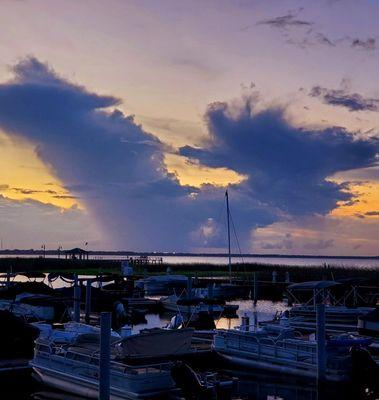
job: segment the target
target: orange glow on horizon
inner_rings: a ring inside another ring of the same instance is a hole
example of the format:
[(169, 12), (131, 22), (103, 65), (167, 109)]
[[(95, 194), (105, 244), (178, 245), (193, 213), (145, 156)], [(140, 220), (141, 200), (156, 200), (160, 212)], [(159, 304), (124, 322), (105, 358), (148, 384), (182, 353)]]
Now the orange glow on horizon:
[(375, 214), (379, 212), (379, 183), (374, 181), (369, 181), (359, 185), (351, 185), (351, 190), (355, 197), (355, 201), (350, 204), (346, 204), (342, 201), (339, 206), (330, 213), (331, 216), (342, 217), (351, 217), (353, 216), (363, 218), (379, 218), (379, 215)]
[(46, 204), (50, 204), (62, 209), (68, 209), (72, 207), (76, 207), (83, 208), (79, 201), (67, 191), (53, 173), (37, 156), (32, 145), (26, 142), (20, 141), (13, 141), (6, 135), (0, 132), (0, 139), (1, 143), (0, 152), (0, 195), (12, 200), (17, 200), (21, 201), (29, 199), (37, 201)]

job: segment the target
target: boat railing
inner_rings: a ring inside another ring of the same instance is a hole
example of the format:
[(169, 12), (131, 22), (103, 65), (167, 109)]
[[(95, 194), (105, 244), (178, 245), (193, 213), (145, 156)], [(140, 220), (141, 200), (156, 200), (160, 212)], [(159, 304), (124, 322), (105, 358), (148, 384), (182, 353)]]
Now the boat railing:
[[(315, 366), (317, 363), (317, 351), (315, 343), (307, 343), (305, 340), (298, 344), (298, 339), (294, 338), (280, 338), (262, 337), (254, 336), (253, 331), (251, 335), (246, 335), (247, 332), (240, 332), (237, 330), (233, 332), (233, 337), (226, 341), (228, 347), (236, 348), (242, 351), (246, 351), (247, 343), (256, 343), (256, 348), (255, 350), (259, 358), (264, 355), (268, 356), (265, 352), (265, 348), (268, 348), (272, 350), (271, 356), (275, 358), (279, 358), (288, 359), (282, 352), (284, 351), (293, 355), (293, 360), (300, 364), (301, 363), (310, 366)], [(234, 342), (237, 338), (237, 343)]]
[[(41, 353), (50, 358), (55, 355), (55, 356), (63, 357), (65, 369), (73, 362), (97, 368), (99, 368), (99, 352), (95, 351), (87, 353), (68, 348), (72, 344), (60, 344), (45, 342), (36, 342), (36, 352)], [(170, 363), (159, 363), (135, 365), (129, 365), (115, 360), (111, 360), (111, 369), (124, 374), (131, 373), (135, 374), (144, 373), (156, 373), (166, 370)]]

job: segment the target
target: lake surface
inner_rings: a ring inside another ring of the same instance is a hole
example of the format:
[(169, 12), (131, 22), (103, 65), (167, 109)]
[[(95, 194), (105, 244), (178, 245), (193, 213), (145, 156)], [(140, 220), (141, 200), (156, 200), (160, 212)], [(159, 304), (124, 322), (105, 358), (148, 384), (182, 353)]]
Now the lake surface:
[[(327, 258), (285, 257), (259, 257), (249, 256), (247, 257), (232, 257), (232, 263), (258, 263), (272, 265), (285, 265), (308, 266), (323, 266), (325, 263), (331, 266), (373, 268), (379, 268), (379, 259), (372, 258), (368, 259), (352, 258)], [(180, 263), (187, 264), (206, 263), (218, 265), (228, 265), (228, 258), (219, 256), (215, 257), (211, 256), (163, 256), (163, 263), (180, 264)]]

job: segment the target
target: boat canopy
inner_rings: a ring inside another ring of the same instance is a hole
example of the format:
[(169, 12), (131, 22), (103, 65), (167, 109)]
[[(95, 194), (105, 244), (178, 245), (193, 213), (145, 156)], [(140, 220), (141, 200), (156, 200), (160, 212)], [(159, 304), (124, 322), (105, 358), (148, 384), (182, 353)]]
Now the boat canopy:
[(340, 283), (333, 281), (307, 281), (305, 282), (297, 283), (289, 285), (287, 289), (292, 290), (315, 290), (324, 289), (340, 285)]
[(344, 285), (355, 286), (356, 286), (369, 281), (369, 279), (364, 277), (350, 277), (346, 278), (341, 278), (336, 281)]
[(123, 339), (120, 351), (123, 357), (150, 357), (165, 356), (185, 353), (190, 350), (191, 346), (192, 337), (194, 330), (191, 328), (168, 330), (156, 328), (151, 329), (141, 330), (139, 334), (129, 336)]

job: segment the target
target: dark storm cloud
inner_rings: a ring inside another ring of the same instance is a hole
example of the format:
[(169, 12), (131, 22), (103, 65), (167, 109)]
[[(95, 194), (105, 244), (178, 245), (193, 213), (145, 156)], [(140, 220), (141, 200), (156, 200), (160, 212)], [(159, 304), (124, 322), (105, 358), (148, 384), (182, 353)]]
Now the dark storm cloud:
[(315, 97), (319, 98), (326, 104), (343, 107), (351, 111), (379, 111), (379, 99), (373, 98), (367, 98), (357, 93), (350, 93), (344, 89), (329, 89), (319, 86), (314, 86), (311, 90), (309, 94), (311, 97)]
[(206, 114), (206, 120), (211, 137), (208, 147), (200, 149), (187, 146), (181, 149), (181, 154), (193, 158), (210, 167), (227, 167), (249, 177), (242, 185), (251, 197), (270, 208), (276, 208), (278, 212), (293, 215), (325, 214), (336, 207), (337, 201), (348, 201), (353, 198), (346, 190), (346, 185), (329, 181), (328, 177), (338, 172), (375, 165), (379, 142), (375, 139), (355, 139), (353, 135), (340, 128), (327, 129), (322, 131), (304, 130), (293, 127), (284, 119), (282, 109), (269, 109), (255, 113), (251, 100), (247, 100), (239, 109), (225, 103), (217, 103), (210, 105)]
[[(209, 246), (224, 246), (225, 240), (220, 223), (220, 207), (224, 201), (224, 189), (205, 184), (201, 189), (180, 185), (175, 175), (169, 173), (164, 163), (164, 153), (169, 150), (153, 135), (147, 132), (135, 122), (133, 116), (128, 116), (113, 108), (119, 104), (119, 99), (93, 93), (60, 77), (46, 65), (33, 58), (29, 58), (14, 66), (15, 79), (0, 85), (0, 128), (11, 135), (26, 138), (35, 145), (38, 156), (51, 167), (73, 197), (78, 195), (90, 214), (101, 227), (108, 239), (107, 247), (140, 250), (188, 250), (194, 247)], [(201, 149), (184, 147), (180, 152), (209, 166), (228, 167), (249, 177), (244, 183), (230, 188), (232, 215), (244, 249), (248, 249), (252, 229), (269, 225), (290, 215), (323, 214), (334, 208), (338, 201), (348, 201), (352, 199), (345, 186), (328, 181), (327, 177), (338, 171), (373, 166), (377, 144), (374, 140), (354, 140), (353, 136), (339, 128), (322, 131), (302, 131), (291, 126), (283, 119), (282, 110), (270, 109), (254, 115), (251, 101), (246, 101), (235, 117), (230, 116), (236, 111), (230, 104), (218, 103), (209, 106), (206, 115), (211, 141), (209, 147)]]
[(267, 25), (275, 28), (284, 29), (292, 27), (302, 27), (311, 26), (312, 22), (307, 21), (299, 19), (295, 14), (290, 13), (285, 15), (276, 17), (275, 18), (263, 20), (258, 22), (257, 25)]
[(9, 188), (13, 191), (26, 195), (37, 194), (41, 193), (50, 194), (57, 194), (57, 192), (53, 190), (41, 190), (22, 188)]
[(269, 242), (263, 243), (261, 246), (262, 249), (267, 250), (272, 250), (277, 249), (281, 250), (285, 249), (286, 250), (290, 250), (292, 249), (294, 245), (291, 234), (286, 234), (284, 239), (277, 242), (272, 242), (274, 243)]
[(305, 249), (316, 250), (323, 250), (332, 247), (334, 247), (334, 239), (321, 239), (316, 241), (308, 243), (307, 243), (303, 246)]
[(374, 38), (370, 38), (364, 39), (356, 38), (352, 40), (351, 45), (352, 48), (357, 48), (365, 50), (371, 51), (376, 49), (376, 39)]
[(78, 199), (78, 197), (77, 196), (67, 195), (54, 195), (53, 197), (57, 199)]
[[(54, 171), (73, 196), (79, 195), (83, 203), (108, 234), (109, 240), (108, 246), (145, 250), (182, 250), (205, 243), (202, 232), (208, 232), (207, 243), (212, 241), (208, 231), (201, 228), (224, 200), (223, 189), (208, 186), (200, 190), (181, 186), (174, 175), (169, 174), (163, 161), (166, 148), (155, 136), (148, 133), (135, 123), (132, 116), (125, 116), (121, 111), (108, 109), (120, 103), (117, 98), (90, 93), (85, 88), (70, 83), (57, 75), (46, 65), (33, 58), (29, 58), (14, 66), (15, 79), (0, 85), (0, 125), (8, 134), (25, 137), (35, 145), (37, 153)], [(268, 210), (262, 210), (261, 206), (236, 190), (234, 201), (238, 213), (246, 224), (241, 230), (248, 237), (249, 228), (270, 224), (276, 217)], [(249, 203), (243, 208), (239, 201)], [(20, 188), (25, 193), (36, 192)]]
[(379, 216), (379, 211), (369, 211), (364, 214), (367, 216)]
[(377, 42), (375, 38), (362, 39), (360, 38), (352, 38), (348, 36), (344, 36), (336, 38), (332, 38), (312, 27), (305, 32), (294, 32), (291, 34), (284, 32), (283, 36), (286, 40), (286, 43), (296, 46), (303, 49), (307, 49), (318, 46), (337, 47), (344, 47), (348, 46), (352, 49), (357, 50), (374, 51), (377, 47)]

